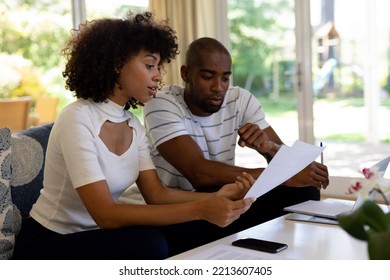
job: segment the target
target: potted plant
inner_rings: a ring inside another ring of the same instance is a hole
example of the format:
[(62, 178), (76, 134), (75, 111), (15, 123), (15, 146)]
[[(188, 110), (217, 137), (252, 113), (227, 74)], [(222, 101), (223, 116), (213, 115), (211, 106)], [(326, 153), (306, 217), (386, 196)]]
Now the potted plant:
[(352, 236), (358, 239), (367, 241), (369, 259), (390, 259), (390, 212), (385, 213), (383, 209), (372, 199), (368, 199), (369, 196), (373, 197), (379, 193), (384, 200), (389, 209), (389, 205), (385, 194), (390, 191), (390, 181), (383, 178), (383, 173), (379, 172), (374, 168), (364, 168), (362, 172), (365, 178), (361, 180), (355, 180), (349, 188), (347, 193), (350, 194), (356, 193), (364, 199), (364, 201), (360, 207), (352, 212), (344, 214), (338, 216), (338, 221), (341, 227)]

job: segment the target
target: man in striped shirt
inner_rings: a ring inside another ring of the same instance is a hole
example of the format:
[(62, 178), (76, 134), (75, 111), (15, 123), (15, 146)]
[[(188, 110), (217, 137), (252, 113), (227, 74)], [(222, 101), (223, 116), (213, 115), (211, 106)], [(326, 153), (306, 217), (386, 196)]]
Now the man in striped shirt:
[[(161, 180), (168, 187), (179, 188), (189, 191), (208, 191), (218, 189), (224, 184), (233, 182), (244, 171), (257, 178), (265, 168), (245, 168), (235, 165), (235, 150), (236, 144), (254, 149), (269, 162), (277, 152), (283, 143), (266, 120), (261, 104), (251, 93), (242, 88), (230, 86), (231, 66), (231, 57), (227, 49), (218, 41), (212, 38), (204, 37), (191, 43), (187, 51), (185, 64), (181, 68), (181, 76), (186, 86), (172, 85), (164, 87), (155, 98), (145, 105), (143, 112), (151, 150), (151, 154)], [(298, 174), (259, 198), (239, 220), (243, 223), (245, 228), (282, 215), (284, 207), (310, 199), (319, 200), (320, 196), (319, 189), (327, 187), (329, 183), (327, 167), (314, 161)]]

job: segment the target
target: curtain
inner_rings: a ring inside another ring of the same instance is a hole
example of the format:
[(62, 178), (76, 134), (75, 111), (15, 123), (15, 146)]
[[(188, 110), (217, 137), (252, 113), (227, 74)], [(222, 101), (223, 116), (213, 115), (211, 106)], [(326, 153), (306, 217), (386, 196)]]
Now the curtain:
[(156, 17), (162, 19), (167, 19), (169, 24), (176, 32), (178, 39), (180, 53), (175, 60), (165, 67), (165, 72), (163, 78), (165, 84), (183, 84), (180, 75), (180, 66), (184, 63), (186, 47), (195, 39), (206, 36), (215, 38), (221, 41), (222, 43), (227, 44), (227, 5), (226, 0), (149, 0), (149, 10), (155, 13)]

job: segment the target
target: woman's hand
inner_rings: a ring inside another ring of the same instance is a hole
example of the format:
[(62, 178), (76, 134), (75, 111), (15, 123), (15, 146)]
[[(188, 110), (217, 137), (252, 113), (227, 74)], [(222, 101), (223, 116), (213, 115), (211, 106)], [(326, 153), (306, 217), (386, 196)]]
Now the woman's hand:
[(245, 213), (250, 207), (255, 200), (255, 198), (250, 198), (242, 199), (255, 181), (253, 177), (250, 174), (243, 172), (241, 177), (239, 175), (234, 183), (224, 185), (219, 191), (215, 193), (215, 197), (200, 201), (201, 204), (199, 208), (199, 212), (200, 218), (221, 227), (225, 227), (227, 226), (239, 218), (241, 214)]
[(249, 174), (243, 171), (242, 176), (238, 176), (235, 182), (233, 183), (224, 185), (220, 190), (216, 192), (216, 196), (219, 197), (223, 197), (227, 198), (231, 200), (235, 200), (242, 199), (254, 183), (255, 181), (253, 177)]
[(255, 200), (254, 198), (250, 198), (233, 201), (223, 197), (216, 197), (198, 202), (202, 204), (199, 206), (200, 218), (221, 227), (225, 227), (227, 226), (236, 220), (244, 213), (247, 211)]

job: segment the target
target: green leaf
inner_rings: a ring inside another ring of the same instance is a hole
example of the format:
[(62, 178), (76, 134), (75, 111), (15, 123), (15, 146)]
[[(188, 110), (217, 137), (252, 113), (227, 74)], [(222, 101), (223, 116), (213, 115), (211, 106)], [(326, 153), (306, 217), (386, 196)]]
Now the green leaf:
[(365, 222), (364, 218), (365, 216), (360, 212), (362, 212), (361, 207), (355, 211), (351, 213), (342, 214), (337, 217), (340, 226), (348, 233), (354, 237), (361, 240), (366, 240), (368, 239), (368, 235), (365, 229)]
[(390, 212), (389, 212), (385, 214), (386, 216), (387, 221), (390, 226)]
[(390, 233), (390, 215), (384, 213), (382, 210), (374, 201), (366, 200), (359, 208), (351, 213), (339, 215), (338, 217), (338, 221), (341, 227), (351, 235), (356, 238), (362, 240), (367, 240), (373, 235), (383, 232)]
[(375, 232), (390, 231), (390, 224), (388, 218), (381, 208), (373, 201), (369, 200), (366, 200), (362, 205), (360, 209), (358, 210), (361, 210), (361, 214), (364, 215), (364, 220), (367, 225)]
[(381, 233), (376, 233), (370, 234), (368, 241), (368, 248), (369, 258), (373, 260), (390, 260), (390, 232), (379, 232)]

